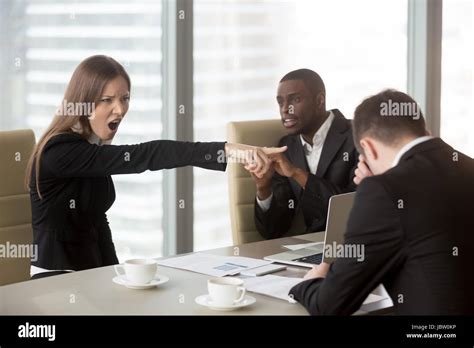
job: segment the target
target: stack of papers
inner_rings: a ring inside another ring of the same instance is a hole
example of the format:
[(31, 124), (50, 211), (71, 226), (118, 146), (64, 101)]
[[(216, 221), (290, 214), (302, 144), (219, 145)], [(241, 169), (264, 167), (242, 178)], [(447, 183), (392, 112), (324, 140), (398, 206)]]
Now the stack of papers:
[(187, 270), (212, 276), (221, 277), (229, 275), (236, 275), (242, 271), (270, 264), (272, 261), (268, 261), (245, 257), (220, 256), (202, 253), (196, 253), (188, 255), (175, 257), (163, 260), (158, 260), (156, 264), (160, 265), (175, 268)]

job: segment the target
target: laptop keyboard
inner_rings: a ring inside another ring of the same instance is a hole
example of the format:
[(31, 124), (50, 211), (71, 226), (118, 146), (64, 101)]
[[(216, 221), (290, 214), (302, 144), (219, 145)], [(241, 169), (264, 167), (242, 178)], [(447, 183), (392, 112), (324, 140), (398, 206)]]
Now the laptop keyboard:
[(314, 264), (316, 265), (321, 263), (323, 254), (321, 253), (317, 254), (316, 254), (303, 257), (292, 260), (293, 261), (306, 263), (310, 264)]

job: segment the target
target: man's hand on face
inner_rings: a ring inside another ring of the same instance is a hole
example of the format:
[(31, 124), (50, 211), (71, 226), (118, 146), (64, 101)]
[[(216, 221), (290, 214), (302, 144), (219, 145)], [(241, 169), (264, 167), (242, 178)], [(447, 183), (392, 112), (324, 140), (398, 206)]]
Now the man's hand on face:
[(308, 271), (304, 277), (305, 280), (317, 278), (324, 278), (326, 275), (329, 269), (330, 264), (323, 262), (321, 264), (314, 266), (313, 267), (310, 271)]
[(359, 154), (359, 160), (357, 168), (355, 171), (355, 176), (353, 180), (356, 185), (359, 185), (362, 180), (367, 177), (372, 176), (374, 175), (370, 169), (369, 168), (366, 161), (365, 157), (361, 154), (360, 156)]

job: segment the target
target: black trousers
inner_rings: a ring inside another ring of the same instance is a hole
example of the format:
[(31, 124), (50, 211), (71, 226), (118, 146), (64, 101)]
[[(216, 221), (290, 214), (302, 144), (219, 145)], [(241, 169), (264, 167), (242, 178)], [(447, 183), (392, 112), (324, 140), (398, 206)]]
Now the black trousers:
[(44, 272), (36, 274), (31, 277), (31, 280), (43, 278), (53, 276), (63, 274), (70, 273), (72, 272), (66, 271), (52, 271), (50, 272)]

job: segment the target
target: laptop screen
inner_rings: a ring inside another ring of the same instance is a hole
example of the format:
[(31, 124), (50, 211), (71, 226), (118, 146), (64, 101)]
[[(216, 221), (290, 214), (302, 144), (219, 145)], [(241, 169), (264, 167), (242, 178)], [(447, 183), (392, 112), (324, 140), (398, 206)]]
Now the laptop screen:
[(330, 198), (327, 218), (323, 262), (330, 263), (334, 261), (337, 257), (337, 253), (341, 248), (344, 241), (344, 237), (347, 226), (347, 224), (353, 204), (355, 195), (355, 191), (350, 193), (342, 194), (333, 196)]

